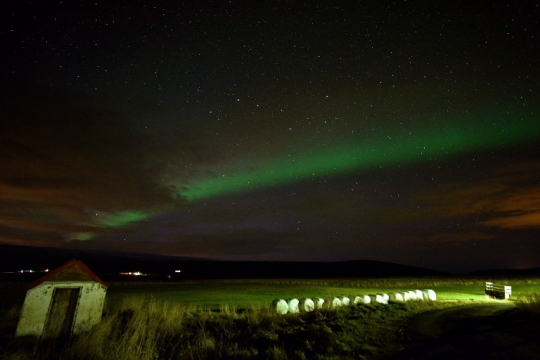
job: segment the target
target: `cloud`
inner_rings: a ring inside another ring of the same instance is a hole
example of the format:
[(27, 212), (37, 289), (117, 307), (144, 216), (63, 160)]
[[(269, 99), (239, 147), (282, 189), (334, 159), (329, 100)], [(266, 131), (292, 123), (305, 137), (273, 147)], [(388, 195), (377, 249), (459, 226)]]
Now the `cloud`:
[[(165, 207), (179, 206), (180, 202), (172, 199), (170, 189), (161, 185), (159, 176), (163, 162), (157, 160), (165, 150), (155, 150), (164, 148), (155, 137), (145, 137), (137, 126), (131, 122), (128, 115), (113, 107), (108, 111), (104, 111), (102, 106), (83, 98), (68, 96), (61, 98), (38, 91), (19, 92), (15, 87), (10, 92), (3, 88), (6, 96), (0, 102), (0, 165), (0, 225), (15, 229), (25, 229), (56, 234), (48, 241), (58, 241), (77, 233), (98, 233), (103, 232), (92, 228), (118, 224), (123, 220), (128, 222), (140, 220), (134, 213), (149, 213)], [(97, 220), (85, 209), (94, 209), (110, 215)]]
[(485, 221), (479, 222), (480, 225), (491, 227), (496, 227), (513, 229), (526, 228), (536, 227), (540, 227), (540, 211), (536, 211), (518, 215), (511, 215), (503, 216), (492, 219)]
[(161, 228), (146, 227), (142, 228), (138, 227), (137, 231), (122, 233), (123, 238), (113, 234), (101, 236), (91, 241), (73, 241), (68, 244), (71, 248), (86, 249), (101, 249), (109, 251), (125, 251), (176, 256), (182, 256), (224, 259), (232, 259), (240, 257), (260, 257), (273, 252), (277, 253), (297, 250), (294, 245), (296, 241), (286, 233), (275, 233), (260, 229), (240, 229), (209, 234), (186, 234), (176, 233), (170, 230), (162, 239)]
[(487, 227), (510, 228), (527, 228), (540, 226), (540, 185), (537, 180), (540, 161), (516, 161), (511, 163), (502, 164), (486, 172), (482, 179), (471, 181), (463, 180), (450, 182), (436, 189), (430, 189), (424, 193), (420, 197), (427, 206), (427, 210), (421, 214), (428, 219), (460, 219), (465, 222)]
[(465, 231), (463, 232), (443, 232), (431, 235), (423, 236), (416, 236), (409, 238), (407, 242), (416, 243), (414, 242), (425, 243), (450, 244), (454, 244), (458, 245), (464, 242), (476, 241), (483, 240), (487, 240), (497, 238), (497, 236), (488, 234), (478, 231)]

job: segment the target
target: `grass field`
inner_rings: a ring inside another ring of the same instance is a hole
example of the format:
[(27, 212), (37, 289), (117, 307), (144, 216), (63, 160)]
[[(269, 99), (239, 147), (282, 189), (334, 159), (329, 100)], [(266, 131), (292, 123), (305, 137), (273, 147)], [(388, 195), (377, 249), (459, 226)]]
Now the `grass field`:
[[(280, 359), (337, 359), (386, 358), (403, 346), (403, 329), (408, 318), (424, 311), (466, 304), (516, 302), (531, 311), (538, 311), (540, 279), (498, 279), (496, 283), (513, 285), (513, 299), (509, 301), (489, 300), (484, 295), (485, 280), (464, 278), (444, 279), (427, 278), (413, 279), (339, 279), (309, 280), (287, 279), (265, 280), (224, 280), (171, 283), (112, 283), (109, 288), (102, 320), (92, 331), (71, 338), (46, 341), (29, 337), (13, 338), (14, 329), (25, 294), (24, 284), (1, 284), (0, 291), (0, 359), (191, 359), (252, 359), (257, 358)], [(363, 305), (321, 310), (310, 313), (278, 315), (270, 309), (271, 301), (276, 298), (328, 297), (393, 292), (428, 288), (437, 291), (437, 301), (412, 301), (401, 303)]]
[[(267, 306), (274, 298), (303, 298), (359, 295), (360, 294), (384, 293), (418, 289), (433, 289), (437, 294), (437, 300), (444, 301), (466, 300), (473, 301), (485, 301), (485, 280), (456, 278), (450, 279), (425, 278), (415, 279), (390, 278), (386, 279), (365, 279), (285, 280), (281, 279), (271, 280), (222, 280), (199, 282), (173, 283), (112, 283), (107, 296), (111, 299), (116, 299), (123, 296), (147, 294), (159, 299), (173, 301), (188, 305), (194, 305), (210, 309), (219, 308), (225, 304), (234, 307)], [(540, 291), (540, 279), (499, 279), (497, 283), (512, 285), (514, 297)]]

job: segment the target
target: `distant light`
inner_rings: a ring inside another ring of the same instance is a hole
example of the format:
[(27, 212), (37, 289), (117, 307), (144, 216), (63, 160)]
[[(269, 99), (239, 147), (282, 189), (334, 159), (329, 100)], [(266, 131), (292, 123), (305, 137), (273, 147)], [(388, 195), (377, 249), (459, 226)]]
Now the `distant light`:
[(22, 269), (22, 270), (11, 271), (1, 272), (4, 273), (18, 273), (22, 274), (27, 273), (44, 272), (49, 272), (49, 269), (41, 270), (26, 269)]
[(121, 275), (136, 276), (146, 276), (147, 274), (139, 272), (140, 271), (135, 271), (137, 272), (122, 272), (118, 273)]
[(175, 273), (181, 273), (181, 270), (175, 270)]

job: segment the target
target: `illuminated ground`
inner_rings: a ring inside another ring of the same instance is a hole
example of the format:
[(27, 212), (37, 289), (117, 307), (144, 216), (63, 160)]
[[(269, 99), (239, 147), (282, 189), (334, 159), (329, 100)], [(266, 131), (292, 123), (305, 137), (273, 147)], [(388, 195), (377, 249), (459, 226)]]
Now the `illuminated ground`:
[(484, 359), (488, 358), (507, 359), (537, 359), (540, 352), (540, 345), (537, 340), (540, 336), (540, 329), (537, 324), (540, 316), (522, 312), (510, 303), (491, 303), (491, 304), (459, 306), (440, 310), (429, 311), (412, 318), (409, 322), (406, 331), (407, 347), (396, 359), (443, 359), (458, 358), (467, 359), (471, 358)]

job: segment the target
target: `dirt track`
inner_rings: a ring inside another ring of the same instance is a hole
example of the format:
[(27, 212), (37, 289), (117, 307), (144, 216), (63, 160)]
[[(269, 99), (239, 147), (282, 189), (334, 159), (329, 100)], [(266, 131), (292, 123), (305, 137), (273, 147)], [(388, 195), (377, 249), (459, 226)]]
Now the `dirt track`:
[(405, 333), (408, 343), (406, 349), (393, 358), (400, 359), (540, 359), (540, 316), (524, 313), (511, 304), (488, 304), (484, 305), (470, 305), (425, 312), (413, 318), (409, 322)]

